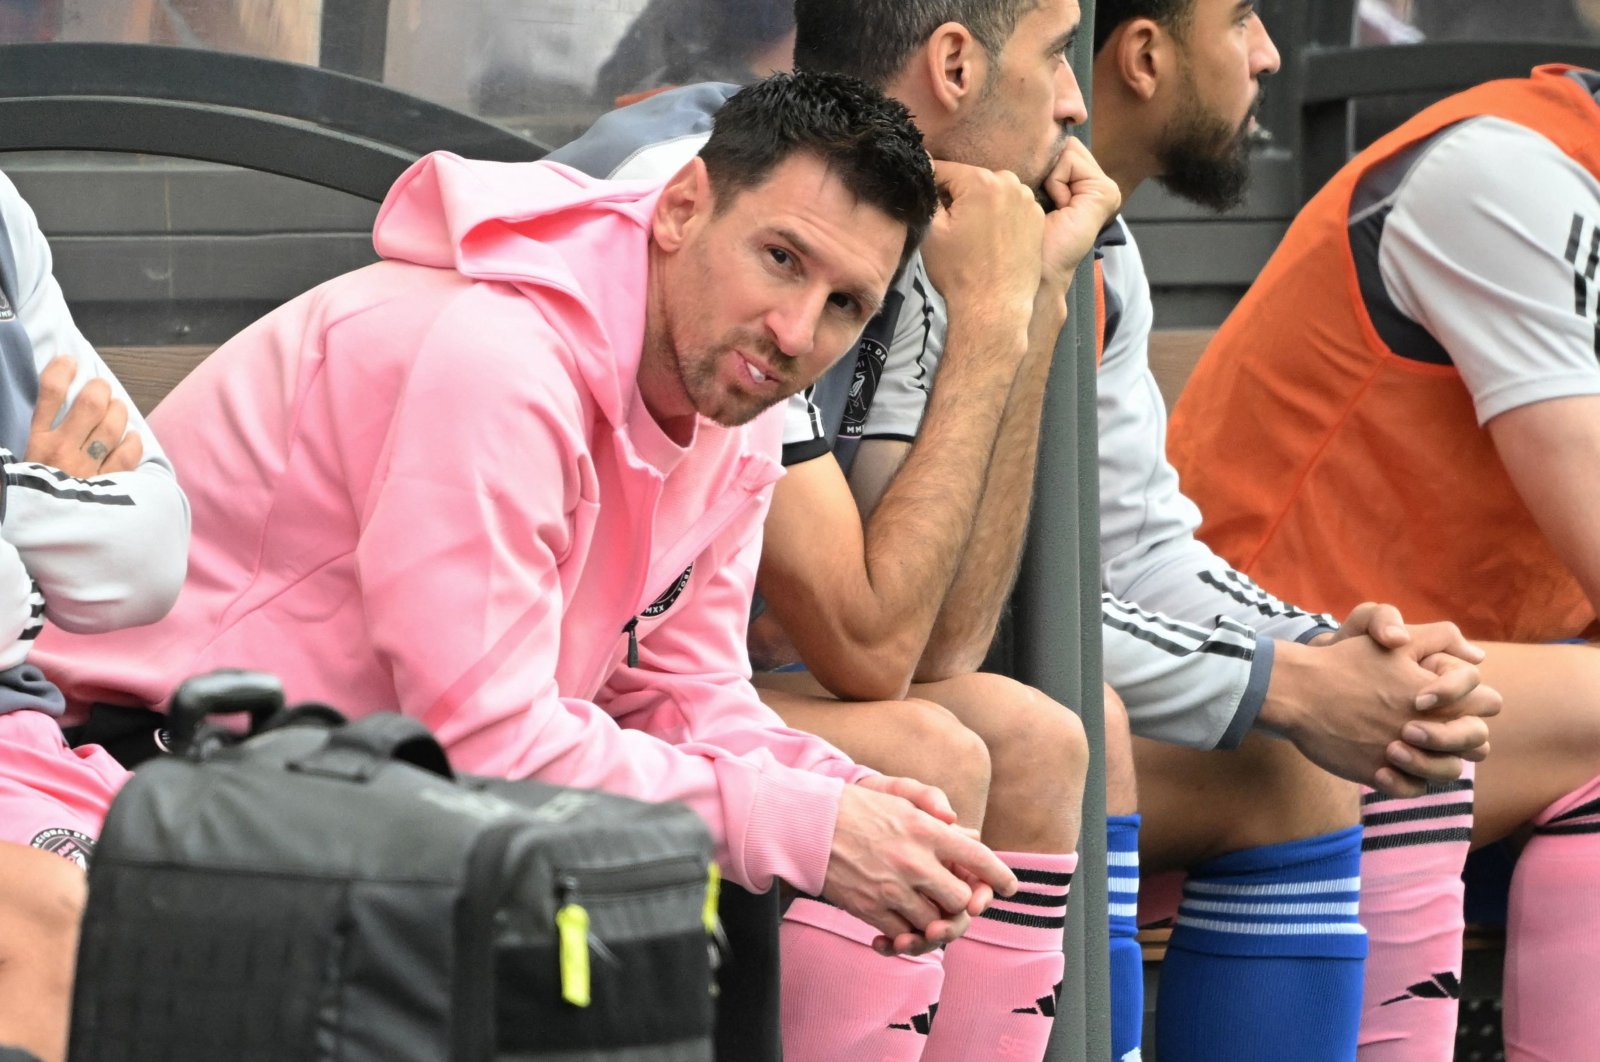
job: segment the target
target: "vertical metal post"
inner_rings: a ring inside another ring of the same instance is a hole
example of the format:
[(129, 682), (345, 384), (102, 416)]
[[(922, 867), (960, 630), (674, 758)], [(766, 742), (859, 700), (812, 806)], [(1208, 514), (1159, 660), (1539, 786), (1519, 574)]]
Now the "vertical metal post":
[[(1106, 895), (1104, 725), (1101, 676), (1099, 545), (1094, 286), (1092, 261), (1084, 262), (1073, 285), (1068, 323), (1059, 341), (1049, 385), (1028, 547), (1018, 588), (1017, 660), (1019, 676), (1055, 699), (1080, 710), (1090, 745), (1078, 873), (1074, 881), (1066, 944), (1066, 970), (1047, 1062), (1106, 1062), (1110, 1056), (1108, 946)], [(1087, 102), (1092, 83), (1094, 1), (1082, 0), (1082, 22), (1072, 63)]]

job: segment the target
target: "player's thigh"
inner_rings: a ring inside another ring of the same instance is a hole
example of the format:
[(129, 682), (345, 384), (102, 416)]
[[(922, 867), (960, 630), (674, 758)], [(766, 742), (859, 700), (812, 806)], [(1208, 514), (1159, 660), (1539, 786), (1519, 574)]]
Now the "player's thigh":
[(943, 789), (966, 824), (980, 822), (987, 799), (990, 771), (988, 752), (981, 738), (960, 722), (952, 712), (930, 701), (912, 698), (904, 701), (842, 702), (825, 695), (808, 675), (757, 676), (757, 694), (788, 726), (820, 736), (856, 762), (887, 775), (911, 778)]
[(1352, 826), (1359, 821), (1359, 789), (1353, 784), (1329, 774), (1309, 761), (1289, 742), (1251, 733), (1237, 750), (1199, 751), (1134, 737), (1133, 752), (1142, 820), (1140, 844), (1141, 865), (1152, 873), (1188, 867), (1225, 853), (1316, 836)]
[(1490, 755), (1477, 769), (1474, 844), (1482, 844), (1504, 837), (1562, 797), (1600, 774), (1600, 649), (1587, 646), (1494, 644), (1485, 646), (1489, 654), (1479, 669), (1484, 681), (1498, 689), (1505, 700), (1501, 714), (1489, 720)]

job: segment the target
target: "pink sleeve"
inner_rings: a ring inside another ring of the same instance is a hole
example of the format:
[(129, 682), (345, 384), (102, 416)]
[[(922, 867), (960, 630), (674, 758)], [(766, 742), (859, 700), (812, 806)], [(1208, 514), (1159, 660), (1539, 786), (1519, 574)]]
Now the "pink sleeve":
[[(699, 556), (682, 597), (654, 624), (641, 620), (638, 667), (618, 667), (597, 700), (624, 725), (667, 736), (688, 750), (737, 755), (851, 783), (876, 773), (855, 763), (818, 736), (788, 728), (757, 696), (751, 684), (744, 635), (761, 543), (761, 529), (771, 488), (759, 506)], [(758, 803), (751, 818), (737, 826), (729, 845), (743, 849), (743, 857), (762, 866), (781, 860), (782, 837), (792, 811), (780, 804)], [(791, 870), (777, 875), (792, 881)]]
[(382, 473), (365, 501), (357, 564), (372, 644), (391, 669), (402, 710), (433, 727), (460, 770), (594, 788), (650, 800), (683, 800), (708, 822), (729, 879), (762, 891), (779, 876), (805, 891), (821, 890), (841, 788), (840, 779), (792, 767), (754, 743), (746, 754), (711, 742), (675, 744), (636, 729), (625, 729), (595, 703), (558, 696), (555, 679), (564, 603), (558, 560), (571, 548), (568, 512), (587, 503), (582, 408), (559, 371), (538, 380), (526, 370), (526, 346), (540, 338), (521, 319), (514, 351), (468, 324), (449, 338), (425, 340), (393, 420)]

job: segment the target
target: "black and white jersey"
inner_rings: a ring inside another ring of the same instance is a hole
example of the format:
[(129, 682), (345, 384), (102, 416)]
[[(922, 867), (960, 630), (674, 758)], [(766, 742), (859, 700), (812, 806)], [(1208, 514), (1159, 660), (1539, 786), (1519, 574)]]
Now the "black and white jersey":
[[(0, 713), (22, 707), (60, 712), (61, 698), (24, 660), (45, 619), (71, 631), (90, 633), (153, 622), (168, 610), (185, 578), (190, 511), (169, 463), (131, 399), (75, 325), (51, 269), (51, 254), (32, 212), (9, 180), (0, 174), (0, 375), (0, 473), (5, 480), (0, 500)], [(128, 410), (127, 430), (141, 435), (144, 459), (136, 469), (78, 480), (53, 467), (25, 460), (40, 371), (56, 356), (64, 354), (76, 358), (77, 368), (64, 411), (91, 378), (104, 378)]]
[(1105, 679), (1127, 704), (1132, 729), (1141, 735), (1197, 748), (1232, 747), (1244, 738), (1262, 708), (1271, 674), (1274, 640), (1304, 641), (1331, 627), (1332, 620), (1281, 602), (1238, 572), (1193, 536), (1200, 522), (1198, 509), (1180, 490), (1177, 473), (1166, 460), (1166, 410), (1147, 358), (1153, 315), (1149, 286), (1137, 245), (1120, 217), (1101, 239), (1107, 327), (1098, 381), (1099, 469)]

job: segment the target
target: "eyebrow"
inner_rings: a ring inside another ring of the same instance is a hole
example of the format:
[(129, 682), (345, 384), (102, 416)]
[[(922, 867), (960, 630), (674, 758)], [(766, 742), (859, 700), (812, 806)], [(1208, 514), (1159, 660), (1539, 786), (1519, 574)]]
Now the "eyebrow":
[[(863, 309), (865, 317), (869, 318), (876, 315), (883, 302), (883, 298), (868, 291), (858, 288), (847, 288), (842, 293), (852, 297)], [(780, 227), (775, 230), (775, 234), (781, 239), (793, 245), (794, 249), (804, 258), (816, 261), (818, 257), (807, 243), (792, 230)]]
[(1046, 55), (1052, 55), (1066, 50), (1075, 44), (1079, 35), (1080, 25), (1074, 25), (1071, 29), (1054, 39), (1047, 48)]
[(1234, 12), (1236, 16), (1254, 11), (1257, 6), (1255, 0), (1241, 0), (1235, 5)]

